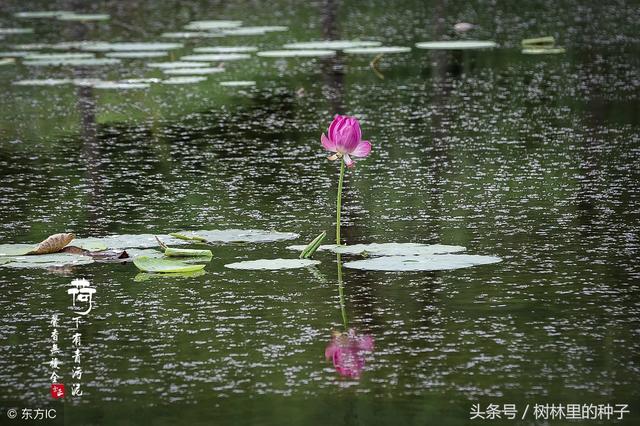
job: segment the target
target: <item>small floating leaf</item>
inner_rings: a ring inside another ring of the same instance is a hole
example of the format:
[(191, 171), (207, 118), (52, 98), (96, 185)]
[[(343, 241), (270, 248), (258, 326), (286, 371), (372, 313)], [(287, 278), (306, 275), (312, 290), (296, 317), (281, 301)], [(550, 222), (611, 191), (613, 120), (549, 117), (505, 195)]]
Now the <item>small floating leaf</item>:
[(69, 13), (65, 13), (57, 16), (57, 20), (68, 21), (102, 21), (110, 19), (110, 15), (106, 14), (83, 14)]
[(553, 46), (555, 43), (555, 38), (552, 36), (546, 36), (544, 37), (529, 38), (521, 40), (521, 45), (524, 47), (528, 47), (544, 45)]
[(326, 40), (324, 41), (301, 42), (285, 44), (283, 47), (286, 49), (300, 49), (307, 50), (312, 49), (335, 50), (340, 50), (352, 48), (371, 47), (378, 47), (383, 43), (376, 41), (341, 40)]
[(91, 86), (97, 89), (116, 89), (120, 90), (137, 89), (145, 89), (151, 87), (146, 83), (130, 83), (114, 81), (102, 81), (96, 83)]
[(35, 31), (31, 28), (0, 28), (0, 35), (7, 35), (26, 34), (32, 33)]
[(163, 72), (168, 75), (205, 75), (224, 72), (226, 69), (219, 67), (189, 67), (187, 68), (178, 68), (164, 69)]
[(86, 66), (95, 66), (114, 65), (120, 63), (120, 59), (110, 58), (89, 58), (85, 59), (61, 59), (28, 61), (24, 61), (23, 64), (27, 66), (75, 66), (79, 67)]
[(14, 58), (3, 58), (5, 59), (0, 59), (0, 66), (4, 65), (8, 65), (16, 63)]
[(209, 67), (209, 63), (204, 62), (173, 61), (175, 62), (155, 62), (147, 63), (148, 67), (164, 69), (182, 68), (197, 67)]
[(262, 35), (271, 32), (287, 31), (289, 27), (283, 26), (253, 26), (249, 27), (240, 27), (231, 29), (227, 29), (223, 30), (223, 34), (232, 36), (235, 35), (244, 35), (248, 36), (255, 35)]
[(99, 52), (116, 51), (126, 51), (130, 52), (135, 51), (164, 51), (178, 49), (184, 46), (182, 43), (172, 43), (150, 42), (120, 42), (116, 43), (100, 42), (86, 42), (80, 47), (82, 50)]
[(4, 52), (0, 52), (0, 57), (16, 58), (21, 57), (28, 56), (26, 55), (32, 54), (32, 52), (26, 51), (2, 51)]
[(131, 59), (135, 59), (154, 58), (163, 57), (168, 55), (168, 51), (141, 51), (121, 52), (109, 52), (104, 55), (110, 58)]
[(70, 14), (74, 12), (64, 11), (27, 11), (23, 12), (19, 12), (14, 14), (15, 17), (20, 18), (55, 18), (61, 15)]
[(169, 273), (188, 272), (201, 270), (207, 265), (201, 264), (189, 264), (184, 262), (163, 258), (159, 258), (144, 256), (138, 256), (133, 259), (133, 262), (137, 268), (145, 272)]
[(38, 53), (30, 53), (24, 56), (24, 60), (45, 60), (54, 61), (59, 60), (78, 59), (82, 59), (93, 58), (96, 56), (92, 53), (48, 53), (44, 54)]
[(247, 59), (251, 59), (251, 55), (243, 53), (224, 53), (222, 54), (207, 54), (187, 55), (180, 58), (181, 60), (188, 61), (202, 61), (209, 62), (230, 61)]
[(535, 55), (542, 54), (561, 54), (566, 52), (565, 48), (559, 47), (551, 47), (549, 48), (537, 47), (535, 48), (528, 48), (522, 49), (522, 53), (525, 54)]
[(199, 53), (246, 53), (255, 52), (259, 49), (254, 46), (213, 46), (211, 47), (199, 47), (194, 49), (194, 52)]
[(183, 32), (166, 32), (161, 34), (161, 37), (166, 38), (205, 38), (222, 37), (224, 34), (210, 32), (206, 31), (187, 31)]
[(223, 81), (219, 83), (221, 86), (230, 87), (246, 87), (255, 86), (257, 82), (253, 81)]
[(488, 49), (497, 47), (497, 44), (493, 41), (465, 40), (461, 40), (457, 41), (442, 41), (422, 42), (416, 43), (416, 47), (421, 49), (440, 50), (456, 50), (479, 49)]
[(270, 270), (293, 269), (314, 266), (320, 263), (319, 261), (307, 259), (279, 259), (264, 259), (249, 261), (238, 262), (224, 265), (226, 267), (231, 269), (254, 270)]
[(175, 238), (182, 239), (180, 240), (194, 241), (207, 242), (206, 238), (196, 235), (186, 235), (179, 233), (169, 233), (169, 235)]
[(184, 28), (190, 30), (217, 30), (229, 28), (233, 28), (238, 27), (242, 25), (242, 21), (218, 20), (204, 20), (200, 21), (193, 21), (187, 24)]
[(410, 47), (394, 46), (381, 46), (379, 47), (363, 47), (344, 49), (344, 53), (349, 54), (383, 54), (404, 53), (411, 52), (412, 49)]
[(211, 250), (188, 249), (184, 249), (167, 247), (164, 251), (165, 256), (174, 257), (209, 257), (209, 258), (213, 256)]
[(329, 50), (313, 49), (311, 50), (293, 49), (291, 50), (283, 50), (261, 51), (255, 54), (260, 57), (275, 58), (303, 57), (329, 57), (337, 55), (335, 50)]
[(176, 77), (172, 77), (162, 81), (162, 84), (174, 85), (189, 84), (197, 83), (208, 80), (206, 77), (198, 76), (180, 76)]
[(342, 265), (346, 268), (377, 271), (427, 271), (450, 270), (464, 268), (473, 266), (490, 264), (500, 262), (501, 258), (490, 256), (443, 254), (442, 255), (426, 256), (389, 256), (375, 257), (367, 259), (347, 262)]

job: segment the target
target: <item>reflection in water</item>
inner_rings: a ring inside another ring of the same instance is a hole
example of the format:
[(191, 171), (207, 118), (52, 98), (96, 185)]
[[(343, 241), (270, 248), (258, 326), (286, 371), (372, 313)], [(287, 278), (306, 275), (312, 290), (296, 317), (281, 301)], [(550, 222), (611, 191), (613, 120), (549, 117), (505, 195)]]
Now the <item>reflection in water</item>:
[(366, 353), (374, 351), (373, 337), (370, 335), (358, 335), (355, 329), (348, 327), (348, 321), (345, 304), (343, 280), (342, 273), (341, 254), (337, 254), (338, 286), (340, 303), (344, 332), (334, 330), (332, 339), (325, 350), (325, 356), (327, 360), (331, 360), (337, 372), (342, 376), (356, 379), (360, 377), (365, 367), (365, 359)]

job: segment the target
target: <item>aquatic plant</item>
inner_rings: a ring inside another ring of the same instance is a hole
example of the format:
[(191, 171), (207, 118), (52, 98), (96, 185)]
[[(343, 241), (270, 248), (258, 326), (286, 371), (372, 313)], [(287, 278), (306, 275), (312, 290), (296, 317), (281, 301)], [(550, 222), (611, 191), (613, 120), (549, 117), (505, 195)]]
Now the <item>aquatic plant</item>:
[(350, 167), (354, 167), (355, 163), (351, 157), (364, 157), (368, 156), (371, 150), (371, 143), (362, 139), (362, 135), (359, 121), (354, 117), (340, 115), (336, 115), (329, 127), (326, 135), (323, 133), (321, 137), (322, 146), (328, 151), (334, 153), (327, 158), (330, 160), (340, 160), (340, 171), (337, 196), (336, 231), (336, 244), (340, 245), (340, 228), (341, 206), (341, 199), (344, 174), (344, 166)]

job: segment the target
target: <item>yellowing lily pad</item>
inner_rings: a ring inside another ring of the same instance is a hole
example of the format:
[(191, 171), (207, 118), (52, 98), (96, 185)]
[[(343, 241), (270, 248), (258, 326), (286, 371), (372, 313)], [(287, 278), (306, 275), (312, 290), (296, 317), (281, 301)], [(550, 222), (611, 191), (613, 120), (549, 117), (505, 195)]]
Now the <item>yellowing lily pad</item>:
[(133, 262), (137, 268), (145, 272), (164, 273), (182, 273), (202, 270), (207, 265), (201, 264), (191, 264), (179, 261), (167, 259), (168, 258), (160, 258), (145, 256), (138, 256), (134, 258)]
[(499, 257), (489, 256), (450, 254), (441, 254), (443, 255), (423, 256), (389, 256), (375, 257), (367, 259), (347, 262), (342, 265), (346, 268), (375, 271), (429, 271), (450, 270), (471, 267), (471, 266), (484, 265), (496, 263), (501, 261)]
[(237, 262), (224, 265), (226, 267), (231, 269), (254, 270), (273, 270), (294, 269), (314, 266), (320, 263), (319, 261), (307, 259), (284, 259), (279, 258), (275, 259), (262, 259), (250, 261)]

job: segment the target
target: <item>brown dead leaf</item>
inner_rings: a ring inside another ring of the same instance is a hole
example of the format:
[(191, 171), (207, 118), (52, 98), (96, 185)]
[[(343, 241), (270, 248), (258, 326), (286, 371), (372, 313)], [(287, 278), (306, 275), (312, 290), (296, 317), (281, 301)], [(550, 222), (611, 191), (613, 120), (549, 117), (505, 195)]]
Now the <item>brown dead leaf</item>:
[(37, 245), (36, 248), (28, 253), (26, 254), (32, 254), (36, 255), (56, 253), (60, 251), (75, 238), (75, 235), (71, 233), (58, 233), (50, 236), (46, 239)]

